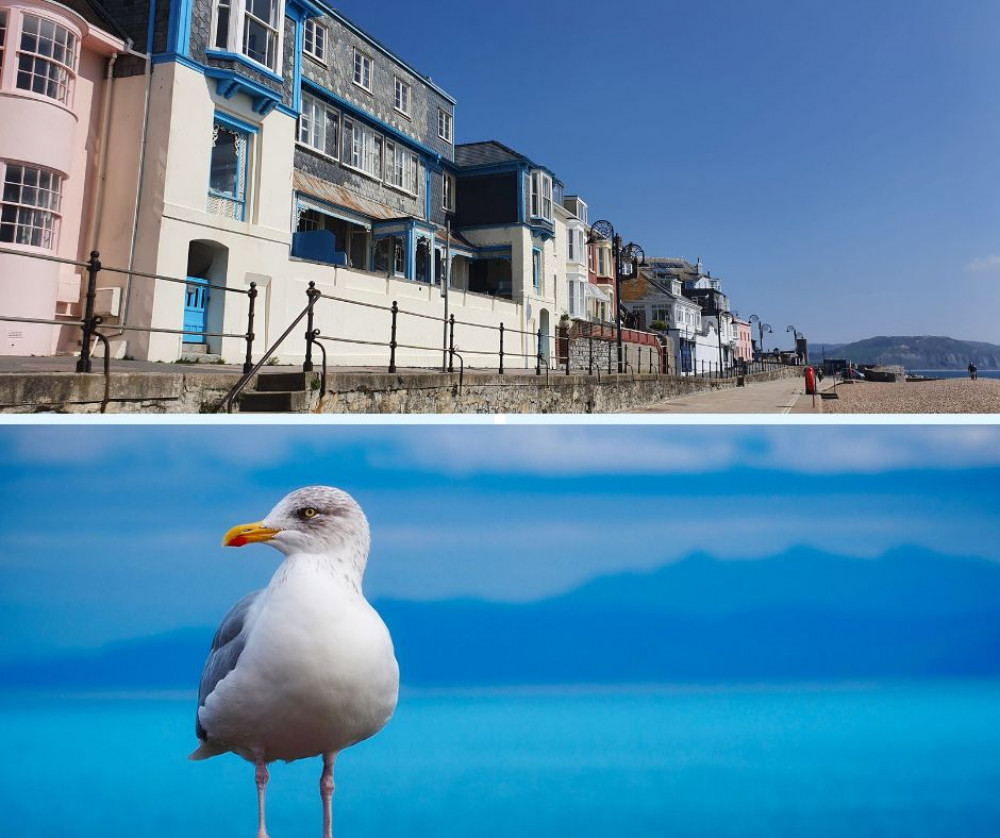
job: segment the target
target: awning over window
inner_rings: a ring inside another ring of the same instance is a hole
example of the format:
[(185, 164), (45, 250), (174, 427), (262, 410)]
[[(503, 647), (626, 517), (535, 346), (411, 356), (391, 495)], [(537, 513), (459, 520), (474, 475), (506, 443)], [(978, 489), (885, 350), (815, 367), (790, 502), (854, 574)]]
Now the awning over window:
[(611, 301), (611, 296), (594, 284), (588, 282), (585, 286), (585, 297), (596, 299), (603, 302), (610, 303)]

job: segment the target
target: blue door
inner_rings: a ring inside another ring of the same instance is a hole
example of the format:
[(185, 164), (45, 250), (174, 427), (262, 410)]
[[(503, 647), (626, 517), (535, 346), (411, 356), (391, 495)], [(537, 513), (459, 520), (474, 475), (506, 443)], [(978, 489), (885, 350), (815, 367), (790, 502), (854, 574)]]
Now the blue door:
[[(204, 278), (189, 277), (186, 291), (184, 317), (184, 331), (189, 333), (194, 332), (206, 332), (206, 315), (209, 296), (208, 280)], [(205, 343), (205, 337), (201, 334), (185, 334), (184, 343)]]

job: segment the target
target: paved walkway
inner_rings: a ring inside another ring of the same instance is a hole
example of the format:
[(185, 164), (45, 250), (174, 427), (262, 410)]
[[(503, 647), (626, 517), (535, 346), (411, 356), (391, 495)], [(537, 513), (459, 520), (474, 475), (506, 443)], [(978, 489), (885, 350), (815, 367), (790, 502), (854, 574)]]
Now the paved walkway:
[[(763, 382), (751, 383), (744, 387), (733, 387), (682, 396), (632, 411), (641, 414), (775, 414), (821, 414), (822, 399), (817, 397), (814, 409), (812, 397), (804, 394), (804, 380), (799, 377)], [(828, 380), (821, 385), (821, 389), (833, 383)]]

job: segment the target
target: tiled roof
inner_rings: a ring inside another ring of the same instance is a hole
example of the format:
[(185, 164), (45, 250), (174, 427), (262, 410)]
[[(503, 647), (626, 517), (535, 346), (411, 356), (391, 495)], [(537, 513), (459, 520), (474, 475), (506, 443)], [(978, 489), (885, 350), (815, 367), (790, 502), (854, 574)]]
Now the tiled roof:
[(341, 186), (326, 181), (296, 169), (293, 175), (293, 186), (296, 190), (331, 204), (348, 209), (375, 220), (387, 220), (401, 217), (400, 212), (392, 207), (373, 200), (364, 198)]
[(95, 0), (60, 0), (61, 4), (65, 6), (78, 14), (89, 23), (127, 42), (130, 40), (127, 34), (115, 20), (109, 12)]
[(488, 141), (475, 143), (459, 144), (455, 146), (455, 160), (458, 165), (469, 167), (495, 164), (520, 160), (525, 158), (516, 152), (496, 141)]

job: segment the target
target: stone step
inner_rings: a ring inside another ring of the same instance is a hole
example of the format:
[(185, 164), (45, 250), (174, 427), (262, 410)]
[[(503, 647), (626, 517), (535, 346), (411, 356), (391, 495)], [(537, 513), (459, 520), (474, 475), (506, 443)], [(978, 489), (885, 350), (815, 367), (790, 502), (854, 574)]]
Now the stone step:
[(208, 347), (206, 343), (183, 342), (182, 345), (182, 353), (187, 354), (208, 354)]
[(200, 364), (218, 364), (222, 362), (221, 355), (217, 354), (190, 352), (185, 350), (181, 355), (178, 361), (179, 363)]
[(300, 371), (276, 372), (260, 372), (254, 389), (259, 392), (290, 391), (305, 391), (309, 385), (307, 374)]
[(270, 391), (266, 392), (254, 391), (247, 391), (239, 398), (239, 409), (241, 413), (254, 412), (279, 413), (298, 413), (305, 412), (307, 408), (307, 399), (305, 391)]

